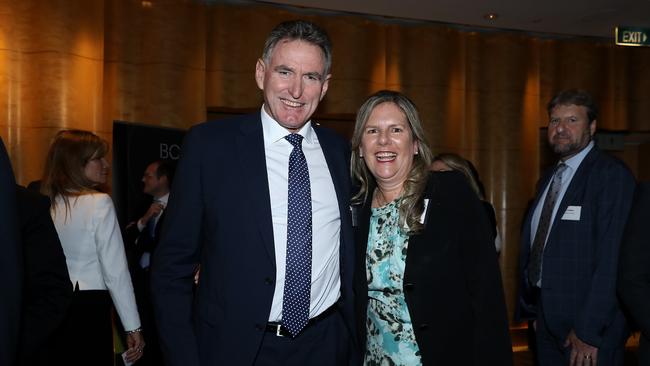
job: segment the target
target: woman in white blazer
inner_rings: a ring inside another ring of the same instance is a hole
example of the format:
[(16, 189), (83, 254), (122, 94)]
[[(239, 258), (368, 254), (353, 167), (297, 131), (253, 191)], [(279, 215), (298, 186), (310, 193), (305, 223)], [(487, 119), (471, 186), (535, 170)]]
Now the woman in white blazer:
[(125, 354), (126, 361), (135, 362), (142, 356), (144, 342), (140, 326), (140, 321), (120, 230), (111, 197), (97, 189), (106, 183), (109, 167), (106, 158), (108, 143), (91, 132), (79, 130), (67, 130), (57, 133), (49, 151), (40, 191), (50, 197), (52, 205), (51, 214), (65, 254), (68, 269), (74, 290), (73, 302), (62, 328), (55, 351), (62, 365), (113, 365), (112, 306), (114, 306), (126, 332), (128, 349)]

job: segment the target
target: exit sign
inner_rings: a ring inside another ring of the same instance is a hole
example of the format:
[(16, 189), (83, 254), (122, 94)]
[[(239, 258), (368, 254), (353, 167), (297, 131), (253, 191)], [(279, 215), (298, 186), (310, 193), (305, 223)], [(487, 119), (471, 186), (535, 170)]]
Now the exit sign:
[(631, 27), (616, 27), (615, 34), (616, 32), (616, 44), (626, 46), (650, 46), (650, 29), (645, 28)]

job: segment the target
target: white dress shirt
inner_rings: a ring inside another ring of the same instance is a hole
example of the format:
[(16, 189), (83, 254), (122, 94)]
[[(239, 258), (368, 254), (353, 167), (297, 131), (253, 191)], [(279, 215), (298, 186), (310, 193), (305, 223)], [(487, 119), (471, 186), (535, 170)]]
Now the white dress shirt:
[[(155, 217), (155, 219), (154, 228), (155, 228), (163, 212), (166, 208), (168, 203), (169, 197), (169, 193), (166, 193), (166, 194), (158, 198), (154, 198), (152, 203), (155, 202), (161, 203), (163, 205), (163, 209), (161, 210), (160, 214)], [(141, 218), (137, 221), (137, 227), (140, 232), (145, 228), (147, 223), (146, 222), (142, 223)]]
[(106, 193), (94, 193), (68, 197), (70, 206), (68, 211), (61, 195), (56, 197), (56, 203), (52, 208), (51, 214), (65, 255), (70, 278), (73, 286), (83, 290), (108, 290), (125, 330), (129, 331), (140, 327), (140, 321), (120, 230), (112, 200)]
[[(564, 196), (578, 168), (586, 156), (593, 147), (595, 142), (591, 141), (585, 148), (575, 155), (564, 162), (567, 166), (562, 175), (561, 187), (552, 212), (551, 222), (544, 246), (545, 246), (551, 231), (558, 210)], [(547, 184), (535, 209), (531, 220), (530, 245), (532, 246), (535, 237), (546, 195), (553, 180), (552, 177)], [(537, 285), (541, 288), (541, 282), (542, 276), (540, 276), (540, 280)], [(543, 260), (542, 262), (542, 274), (543, 272)]]
[[(316, 316), (334, 304), (340, 296), (340, 263), (339, 259), (340, 237), (340, 214), (336, 193), (327, 163), (316, 134), (309, 121), (298, 133), (303, 136), (302, 147), (308, 166), (310, 180), (312, 201), (312, 264), (310, 318)], [(291, 133), (281, 126), (266, 113), (263, 107), (261, 113), (272, 217), (276, 265), (276, 276), (275, 289), (269, 321), (279, 322), (282, 317), (282, 307), (285, 279), (287, 234), (288, 192), (288, 173), (289, 157), (294, 147), (284, 137)]]

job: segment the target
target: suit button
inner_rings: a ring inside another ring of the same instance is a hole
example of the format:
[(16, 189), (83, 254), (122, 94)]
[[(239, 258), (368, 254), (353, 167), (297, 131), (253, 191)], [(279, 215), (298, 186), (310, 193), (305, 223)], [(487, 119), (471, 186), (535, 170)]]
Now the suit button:
[(405, 283), (403, 286), (405, 291), (412, 291), (414, 287), (414, 284), (412, 283)]
[(274, 282), (272, 278), (268, 277), (264, 279), (265, 283), (265, 284), (270, 285), (272, 285)]
[(425, 323), (423, 323), (419, 325), (419, 329), (421, 330), (425, 330), (428, 329), (429, 325)]

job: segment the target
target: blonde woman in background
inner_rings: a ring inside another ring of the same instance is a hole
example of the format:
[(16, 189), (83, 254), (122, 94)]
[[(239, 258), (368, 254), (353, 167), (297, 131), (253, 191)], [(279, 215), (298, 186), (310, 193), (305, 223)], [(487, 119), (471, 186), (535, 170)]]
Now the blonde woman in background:
[(493, 205), (485, 199), (484, 190), (476, 169), (470, 161), (456, 154), (450, 153), (442, 153), (435, 156), (431, 165), (431, 171), (450, 171), (454, 170), (462, 173), (467, 178), (471, 188), (477, 194), (483, 205), (491, 225), (491, 232), (494, 242), (496, 252), (500, 253), (502, 246), (501, 237), (498, 230), (495, 211)]
[(126, 331), (128, 349), (125, 354), (125, 360), (135, 362), (141, 357), (144, 345), (136, 303), (121, 235), (112, 199), (98, 188), (106, 183), (110, 168), (106, 159), (108, 143), (91, 132), (79, 130), (64, 130), (56, 135), (48, 153), (41, 191), (51, 199), (51, 214), (63, 248), (70, 277), (74, 290), (73, 301), (62, 327), (62, 335), (56, 342), (57, 358), (52, 363), (66, 365), (113, 365), (112, 305), (114, 305)]

